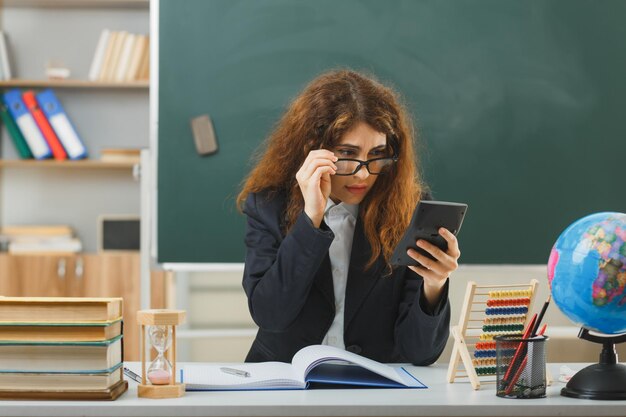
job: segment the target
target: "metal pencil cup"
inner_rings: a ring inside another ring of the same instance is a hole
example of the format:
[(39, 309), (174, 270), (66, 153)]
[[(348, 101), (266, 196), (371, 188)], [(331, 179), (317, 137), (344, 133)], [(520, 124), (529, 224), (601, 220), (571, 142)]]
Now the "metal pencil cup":
[(497, 396), (508, 398), (541, 398), (546, 396), (546, 343), (548, 336), (538, 336), (526, 339), (512, 336), (496, 336), (496, 354)]

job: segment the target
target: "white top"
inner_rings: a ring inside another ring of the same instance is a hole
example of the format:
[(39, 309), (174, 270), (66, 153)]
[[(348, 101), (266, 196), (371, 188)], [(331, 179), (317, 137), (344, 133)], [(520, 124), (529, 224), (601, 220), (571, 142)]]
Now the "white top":
[(335, 317), (327, 333), (322, 342), (323, 344), (345, 349), (344, 336), (344, 318), (345, 294), (351, 251), (356, 220), (358, 213), (358, 205), (353, 205), (342, 203), (336, 204), (329, 198), (325, 209), (324, 220), (334, 234), (334, 238), (329, 249), (329, 254), (332, 272), (335, 303)]

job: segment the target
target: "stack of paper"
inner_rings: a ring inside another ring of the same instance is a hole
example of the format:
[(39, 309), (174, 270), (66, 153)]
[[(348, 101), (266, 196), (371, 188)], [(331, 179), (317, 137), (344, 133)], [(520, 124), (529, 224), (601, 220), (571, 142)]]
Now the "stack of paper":
[(80, 240), (74, 236), (72, 228), (66, 225), (25, 225), (23, 226), (7, 226), (0, 228), (0, 238), (8, 244), (8, 253), (19, 254), (61, 254), (76, 253), (82, 251), (82, 244)]

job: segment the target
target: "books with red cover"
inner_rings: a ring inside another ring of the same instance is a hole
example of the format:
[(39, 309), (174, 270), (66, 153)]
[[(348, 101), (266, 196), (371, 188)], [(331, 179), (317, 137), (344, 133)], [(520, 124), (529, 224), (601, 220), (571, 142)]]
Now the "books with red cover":
[(38, 104), (35, 95), (34, 91), (25, 91), (22, 96), (24, 102), (34, 119), (47, 142), (52, 152), (54, 159), (59, 160), (67, 160), (67, 154), (60, 141)]

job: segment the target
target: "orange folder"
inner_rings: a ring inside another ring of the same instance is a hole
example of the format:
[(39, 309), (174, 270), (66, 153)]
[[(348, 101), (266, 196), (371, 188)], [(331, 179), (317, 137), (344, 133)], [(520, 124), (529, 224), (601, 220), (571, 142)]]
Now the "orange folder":
[(52, 152), (54, 159), (59, 160), (63, 160), (67, 159), (67, 154), (52, 127), (37, 103), (34, 92), (32, 91), (25, 91), (22, 96), (24, 103), (29, 110), (47, 142)]

